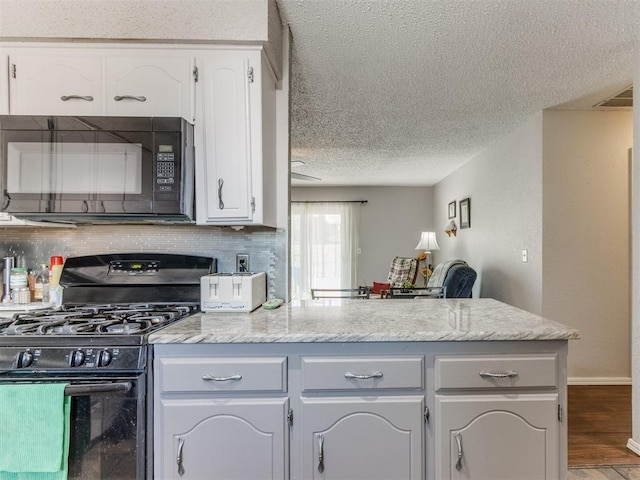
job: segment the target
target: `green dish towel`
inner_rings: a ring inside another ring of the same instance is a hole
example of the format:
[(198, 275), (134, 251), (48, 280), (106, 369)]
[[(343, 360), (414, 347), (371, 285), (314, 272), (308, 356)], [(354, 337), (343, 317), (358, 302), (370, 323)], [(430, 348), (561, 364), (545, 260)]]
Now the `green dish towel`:
[(67, 480), (70, 424), (70, 397), (64, 395), (65, 384), (16, 384), (0, 384), (0, 480)]

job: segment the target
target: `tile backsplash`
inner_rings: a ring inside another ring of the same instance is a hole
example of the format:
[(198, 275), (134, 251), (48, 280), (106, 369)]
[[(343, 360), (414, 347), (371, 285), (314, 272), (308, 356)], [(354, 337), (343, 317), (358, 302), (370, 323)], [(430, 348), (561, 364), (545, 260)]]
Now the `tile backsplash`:
[(238, 231), (224, 227), (202, 227), (181, 225), (92, 225), (73, 228), (41, 227), (6, 227), (0, 229), (0, 255), (24, 255), (27, 267), (33, 267), (48, 262), (51, 255), (60, 255), (64, 257), (108, 253), (151, 252), (176, 253), (209, 256), (217, 259), (219, 272), (235, 272), (236, 253), (246, 253), (250, 255), (250, 271), (266, 271), (268, 282), (268, 297), (287, 298), (287, 232), (283, 229), (248, 227)]

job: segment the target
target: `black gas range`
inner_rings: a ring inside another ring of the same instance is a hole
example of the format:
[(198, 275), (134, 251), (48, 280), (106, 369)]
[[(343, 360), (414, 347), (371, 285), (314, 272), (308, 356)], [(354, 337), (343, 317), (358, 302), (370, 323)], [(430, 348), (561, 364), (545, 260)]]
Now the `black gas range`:
[(152, 378), (148, 370), (150, 363), (147, 341), (150, 334), (198, 311), (200, 303), (200, 277), (217, 271), (214, 258), (185, 255), (137, 253), (69, 257), (65, 262), (60, 281), (63, 288), (61, 307), (13, 314), (10, 318), (0, 318), (0, 384), (39, 383), (66, 383), (65, 394), (72, 396), (71, 432), (68, 479), (100, 478), (104, 480), (150, 478), (153, 451), (148, 438), (152, 438), (150, 394)]
[(140, 355), (126, 354), (126, 363), (122, 352), (133, 352), (145, 345), (149, 334), (197, 311), (199, 307), (200, 277), (216, 271), (216, 261), (208, 257), (152, 253), (127, 253), (71, 257), (65, 261), (60, 283), (63, 287), (63, 302), (62, 307), (14, 314), (9, 318), (0, 318), (0, 348), (0, 372), (15, 369), (47, 369), (56, 368), (77, 369), (143, 369), (145, 359)]

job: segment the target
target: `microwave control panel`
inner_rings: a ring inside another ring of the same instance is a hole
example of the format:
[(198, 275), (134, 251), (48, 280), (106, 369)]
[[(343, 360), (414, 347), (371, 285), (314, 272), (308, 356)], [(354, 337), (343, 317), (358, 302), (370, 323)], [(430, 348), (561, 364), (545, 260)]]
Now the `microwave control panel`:
[(156, 140), (157, 140), (155, 152), (155, 191), (161, 193), (171, 194), (175, 193), (179, 182), (179, 156), (176, 152), (174, 143), (167, 137), (164, 142), (159, 137), (163, 134), (156, 134)]

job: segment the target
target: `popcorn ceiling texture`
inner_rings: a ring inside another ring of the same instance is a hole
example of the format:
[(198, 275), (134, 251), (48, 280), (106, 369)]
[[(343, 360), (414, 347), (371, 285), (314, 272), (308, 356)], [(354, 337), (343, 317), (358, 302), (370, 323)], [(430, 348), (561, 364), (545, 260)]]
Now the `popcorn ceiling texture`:
[(282, 53), (280, 40), (282, 29), (275, 0), (0, 0), (0, 39), (29, 39), (129, 40), (203, 42), (237, 42), (263, 44), (279, 79), (281, 72)]
[[(321, 185), (433, 185), (527, 120), (531, 115), (549, 108), (586, 108), (632, 84), (634, 42), (640, 38), (640, 2), (587, 0), (493, 0), (487, 1), (429, 0), (277, 0), (284, 23), (290, 24), (293, 40), (292, 87), (292, 158), (306, 163), (293, 171), (322, 178)], [(315, 182), (294, 182), (298, 185), (319, 185)]]

